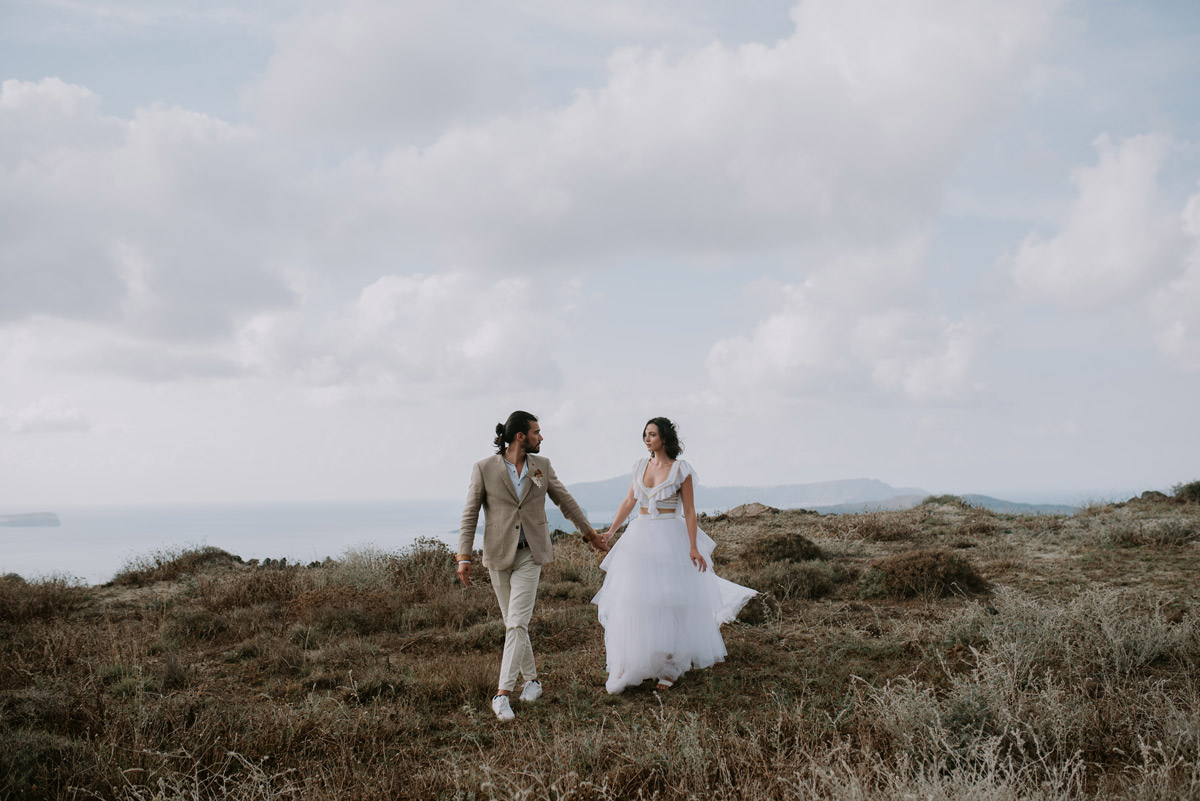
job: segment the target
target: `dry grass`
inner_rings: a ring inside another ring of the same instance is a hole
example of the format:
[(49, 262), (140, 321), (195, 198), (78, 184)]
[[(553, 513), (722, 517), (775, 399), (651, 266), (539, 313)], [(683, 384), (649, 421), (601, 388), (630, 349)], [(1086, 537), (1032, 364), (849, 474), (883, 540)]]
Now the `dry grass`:
[(715, 558), (721, 574), (762, 591), (737, 623), (726, 626), (727, 662), (688, 674), (668, 694), (637, 687), (616, 698), (603, 693), (603, 639), (589, 600), (603, 580), (595, 555), (575, 539), (562, 540), (544, 571), (531, 633), (547, 695), (535, 705), (518, 705), (516, 723), (500, 725), (488, 710), (504, 632), (484, 570), (469, 590), (455, 584), (450, 549), (431, 541), (398, 552), (356, 551), (318, 565), (247, 564), (229, 554), (185, 551), (137, 559), (111, 586), (86, 588), (61, 580), (0, 579), (0, 799), (236, 799), (742, 799), (1153, 799), (1200, 796), (1200, 572), (1196, 557), (1200, 506), (1168, 499), (1097, 506), (1076, 517), (996, 515), (938, 497), (912, 510), (836, 517), (786, 511), (753, 519), (708, 518), (701, 524), (722, 545)]
[(14, 574), (0, 576), (0, 625), (22, 623), (30, 620), (69, 616), (83, 604), (88, 594), (86, 590), (71, 579), (63, 576), (53, 576), (30, 582)]
[(910, 540), (917, 536), (920, 529), (912, 512), (885, 512), (881, 511), (852, 515), (828, 516), (822, 522), (822, 531), (828, 536), (869, 540), (880, 542), (893, 542)]
[(111, 583), (116, 586), (143, 586), (154, 582), (175, 580), (185, 575), (195, 574), (201, 570), (218, 566), (228, 566), (243, 562), (240, 558), (213, 546), (159, 550), (131, 559), (114, 577)]

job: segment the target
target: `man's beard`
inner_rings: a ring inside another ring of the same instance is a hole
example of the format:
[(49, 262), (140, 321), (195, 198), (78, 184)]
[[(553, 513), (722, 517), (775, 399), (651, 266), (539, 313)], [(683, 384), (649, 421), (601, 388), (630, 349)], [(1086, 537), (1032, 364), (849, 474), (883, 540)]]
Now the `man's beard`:
[(531, 453), (535, 454), (539, 453), (540, 449), (540, 443), (536, 446), (531, 446), (527, 443), (524, 447), (525, 453)]

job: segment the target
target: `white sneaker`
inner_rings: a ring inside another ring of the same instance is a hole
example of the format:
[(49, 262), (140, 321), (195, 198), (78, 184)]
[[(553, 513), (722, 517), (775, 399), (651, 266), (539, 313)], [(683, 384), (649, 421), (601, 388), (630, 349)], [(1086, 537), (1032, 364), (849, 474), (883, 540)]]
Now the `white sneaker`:
[(519, 697), (522, 702), (530, 702), (535, 701), (541, 697), (543, 691), (540, 682), (536, 680), (530, 680), (523, 685), (523, 689)]
[(502, 721), (512, 720), (515, 716), (510, 704), (509, 697), (505, 695), (498, 695), (493, 697), (492, 702), (492, 708), (497, 718)]

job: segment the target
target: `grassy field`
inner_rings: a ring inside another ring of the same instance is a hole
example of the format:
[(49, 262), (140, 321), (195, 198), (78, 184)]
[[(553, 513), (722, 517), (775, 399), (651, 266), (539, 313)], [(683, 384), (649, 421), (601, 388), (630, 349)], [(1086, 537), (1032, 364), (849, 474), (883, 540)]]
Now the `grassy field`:
[(996, 515), (943, 495), (909, 511), (837, 516), (791, 511), (705, 517), (700, 523), (718, 541), (718, 572), (762, 592), (725, 631), (728, 659), (657, 694), (650, 682), (613, 698), (604, 693), (604, 640), (589, 599), (603, 580), (595, 555), (574, 538), (561, 541), (543, 576), (531, 634), (547, 694), (535, 704), (516, 703), (517, 721), (501, 724), (489, 713), (504, 632), (485, 570), (470, 590), (455, 584), (451, 551), (432, 541), (398, 553), (354, 552), (319, 565), (251, 564), (215, 548), (146, 555), (102, 587), (80, 587), (61, 580), (0, 579), (0, 799), (430, 799), (803, 798), (826, 799), (1200, 799), (1200, 503), (1165, 497), (1089, 507), (1074, 517)]

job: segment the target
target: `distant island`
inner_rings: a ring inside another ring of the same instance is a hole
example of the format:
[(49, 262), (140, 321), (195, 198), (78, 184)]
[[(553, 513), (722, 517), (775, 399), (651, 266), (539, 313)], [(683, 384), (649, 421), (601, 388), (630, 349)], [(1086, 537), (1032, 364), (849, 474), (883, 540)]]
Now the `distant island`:
[(61, 525), (59, 518), (56, 514), (47, 512), (37, 513), (0, 515), (0, 526), (9, 527), (56, 527)]

